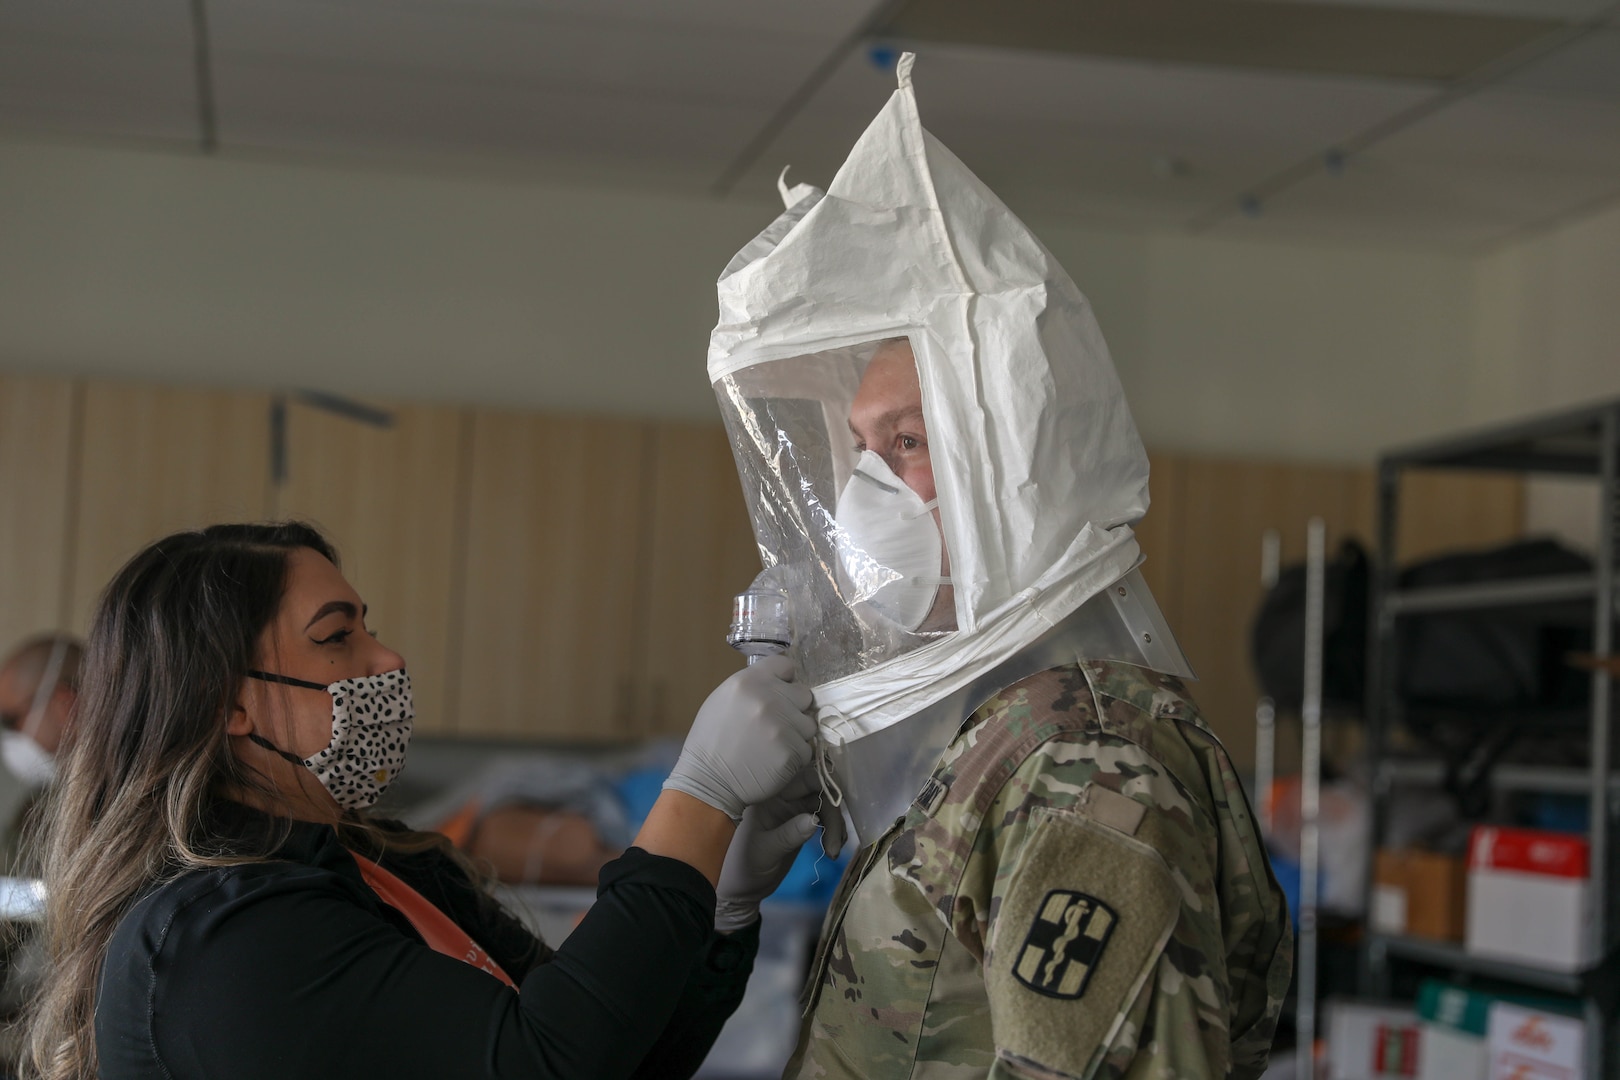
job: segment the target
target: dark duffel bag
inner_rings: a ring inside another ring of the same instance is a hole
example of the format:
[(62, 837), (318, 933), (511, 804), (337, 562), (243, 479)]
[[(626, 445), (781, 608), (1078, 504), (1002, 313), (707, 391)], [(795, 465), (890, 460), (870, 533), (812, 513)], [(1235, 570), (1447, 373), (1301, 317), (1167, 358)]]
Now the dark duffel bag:
[[(1328, 706), (1359, 710), (1365, 693), (1366, 670), (1369, 561), (1365, 549), (1354, 540), (1346, 540), (1324, 569), (1324, 610), (1323, 699)], [(1262, 690), (1285, 712), (1298, 711), (1302, 704), (1306, 602), (1306, 567), (1302, 564), (1285, 568), (1263, 600), (1252, 627), (1251, 642), (1253, 660)]]

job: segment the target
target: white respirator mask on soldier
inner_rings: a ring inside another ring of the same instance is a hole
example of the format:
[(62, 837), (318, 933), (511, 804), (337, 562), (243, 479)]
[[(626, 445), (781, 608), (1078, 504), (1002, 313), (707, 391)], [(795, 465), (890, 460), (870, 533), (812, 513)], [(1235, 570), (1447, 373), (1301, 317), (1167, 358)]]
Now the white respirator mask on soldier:
[[(826, 191), (781, 185), (786, 211), (732, 259), (719, 280), (719, 321), (711, 338), (707, 372), (718, 396), (765, 569), (786, 599), (798, 675), (813, 689), (823, 754), (824, 793), (846, 810), (862, 842), (875, 840), (906, 809), (967, 717), (997, 690), (1041, 670), (1082, 657), (1123, 660), (1186, 676), (1191, 672), (1136, 568), (1142, 558), (1131, 527), (1147, 510), (1148, 462), (1104, 342), (1085, 298), (1054, 259), (993, 194), (919, 124), (908, 53), (898, 64), (900, 88), (863, 135)], [(936, 500), (924, 500), (902, 480), (915, 467), (929, 469)]]
[(836, 510), (840, 581), (851, 604), (866, 606), (870, 611), (908, 632), (917, 630), (933, 607), (941, 585), (951, 584), (949, 578), (940, 574), (944, 545), (932, 513), (939, 500), (926, 502), (892, 472), (882, 457), (870, 449), (863, 452), (839, 498)]

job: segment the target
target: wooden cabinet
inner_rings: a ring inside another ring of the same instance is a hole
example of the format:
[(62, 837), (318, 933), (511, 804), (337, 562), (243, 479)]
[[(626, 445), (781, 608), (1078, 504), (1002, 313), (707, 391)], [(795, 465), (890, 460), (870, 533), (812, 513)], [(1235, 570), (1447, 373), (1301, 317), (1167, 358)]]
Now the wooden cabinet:
[[(300, 517), (318, 524), (340, 548), (346, 573), (371, 607), (371, 624), (411, 664), (421, 732), (611, 743), (683, 733), (709, 690), (741, 665), (724, 641), (731, 599), (760, 568), (729, 447), (721, 426), (398, 404), (392, 426), (376, 427), (294, 400), (286, 409), (283, 480), (272, 482), (270, 397), (264, 394), (6, 376), (0, 390), (0, 649), (41, 629), (86, 627), (92, 604), (112, 573), (142, 545), (173, 530), (229, 520)], [(1301, 560), (1307, 519), (1326, 518), (1331, 546), (1346, 535), (1372, 540), (1374, 486), (1371, 468), (1238, 461), (1153, 452), (1150, 510), (1138, 529), (1147, 579), (1201, 679), (1193, 691), (1240, 766), (1251, 761), (1256, 687), (1249, 659), (1249, 628), (1260, 598), (1260, 535), (1271, 527), (1282, 532), (1284, 561)], [(1402, 560), (1512, 539), (1521, 529), (1524, 495), (1517, 479), (1449, 473), (1407, 477), (1400, 536)]]
[(644, 663), (641, 676), (646, 695), (636, 712), (636, 734), (683, 735), (709, 691), (744, 664), (740, 655), (725, 644), (733, 597), (751, 582), (762, 568), (728, 440), (720, 425), (686, 425), (665, 423), (652, 430), (650, 522), (645, 562), (648, 579), (643, 598)]
[(1162, 612), (1173, 629), (1181, 624), (1181, 546), (1185, 536), (1182, 520), (1184, 505), (1185, 458), (1171, 453), (1150, 452), (1150, 504), (1148, 512), (1135, 531), (1145, 560), (1140, 570)]
[(459, 670), (455, 729), (458, 733), (598, 741), (627, 740), (636, 733), (637, 684), (645, 661), (643, 628), (637, 624), (639, 592), (647, 588), (647, 569), (640, 557), (647, 525), (649, 426), (637, 421), (480, 410), (472, 414), (465, 519), (465, 557), (459, 609)]
[(1172, 625), (1199, 679), (1190, 689), (1209, 723), (1241, 768), (1253, 762), (1255, 708), (1259, 693), (1250, 658), (1250, 628), (1263, 593), (1261, 582), (1262, 536), (1267, 529), (1280, 530), (1284, 563), (1303, 560), (1307, 521), (1321, 516), (1327, 525), (1329, 552), (1345, 536), (1369, 536), (1370, 504), (1365, 501), (1365, 469), (1187, 457), (1183, 462), (1178, 497), (1179, 609)]
[(5, 496), (0, 511), (0, 654), (8, 652), (25, 637), (65, 627), (70, 620), (66, 599), (74, 530), (70, 519), (76, 506), (75, 457), (82, 404), (82, 388), (65, 379), (0, 376), (0, 490)]
[[(1407, 470), (1402, 475), (1403, 490), (1396, 537), (1398, 562), (1404, 564), (1444, 552), (1492, 546), (1514, 540), (1524, 529), (1526, 494), (1523, 480), (1518, 475), (1450, 470)], [(1369, 548), (1375, 543), (1374, 474), (1369, 470), (1366, 480)]]
[[(1344, 538), (1356, 538), (1374, 552), (1374, 470), (1359, 466), (1324, 466), (1187, 457), (1181, 461), (1174, 483), (1174, 611), (1170, 620), (1200, 680), (1191, 688), (1206, 716), (1241, 768), (1253, 763), (1255, 707), (1260, 693), (1251, 662), (1250, 632), (1263, 592), (1260, 584), (1262, 533), (1278, 529), (1284, 565), (1304, 560), (1307, 521), (1320, 516), (1326, 524), (1329, 557)], [(1512, 541), (1523, 530), (1523, 489), (1517, 477), (1453, 473), (1412, 476), (1400, 524), (1399, 555), (1403, 562), (1444, 551), (1482, 547)], [(1285, 735), (1279, 740), (1279, 765), (1285, 768), (1298, 754)], [(1157, 489), (1149, 523), (1161, 502)]]
[(393, 423), (385, 427), (294, 400), (287, 405), (281, 482), (273, 492), (273, 516), (306, 520), (318, 526), (339, 550), (343, 572), (369, 607), (368, 626), (405, 658), (412, 677), (418, 730), (427, 734), (452, 730), (451, 663), (455, 587), (460, 567), (459, 491), (464, 480), (464, 461), (471, 432), (469, 415), (459, 409), (413, 405), (385, 405)]
[(95, 382), (85, 386), (80, 445), (80, 474), (73, 541), (74, 563), (70, 576), (68, 622), (77, 632), (86, 630), (96, 598), (113, 574), (143, 545), (175, 531), (221, 522), (261, 520), (270, 512), (269, 397), (263, 394)]

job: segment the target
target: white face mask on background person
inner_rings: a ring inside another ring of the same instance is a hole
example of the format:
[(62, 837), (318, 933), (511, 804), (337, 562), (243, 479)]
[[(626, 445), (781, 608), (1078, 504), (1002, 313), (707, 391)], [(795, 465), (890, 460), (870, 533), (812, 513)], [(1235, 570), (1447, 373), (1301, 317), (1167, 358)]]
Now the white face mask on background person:
[(306, 689), (327, 691), (332, 699), (332, 739), (324, 749), (308, 758), (298, 758), (256, 733), (248, 734), (249, 740), (311, 771), (340, 807), (351, 811), (371, 807), (402, 770), (412, 731), (414, 712), (409, 676), (404, 669), (323, 684), (260, 671), (249, 671), (247, 676), (263, 681)]
[(932, 512), (938, 499), (926, 502), (897, 476), (878, 453), (864, 450), (838, 501), (836, 511), (840, 582), (851, 605), (863, 605), (907, 632), (916, 631), (933, 607), (940, 586), (951, 583), (942, 573), (943, 541)]
[(54, 755), (37, 742), (39, 729), (43, 726), (52, 698), (59, 686), (68, 650), (67, 642), (59, 639), (53, 645), (39, 683), (33, 694), (28, 713), (16, 730), (0, 729), (0, 758), (10, 772), (30, 786), (45, 786), (55, 779)]
[(44, 786), (53, 781), (55, 776), (54, 757), (24, 731), (0, 730), (0, 757), (7, 770), (30, 787)]

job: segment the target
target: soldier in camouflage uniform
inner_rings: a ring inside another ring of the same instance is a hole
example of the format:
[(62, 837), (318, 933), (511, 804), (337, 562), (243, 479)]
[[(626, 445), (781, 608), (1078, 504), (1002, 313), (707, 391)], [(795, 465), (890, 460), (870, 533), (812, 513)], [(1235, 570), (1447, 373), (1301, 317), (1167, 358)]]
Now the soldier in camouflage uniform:
[(1148, 460), (1087, 300), (1047, 251), (969, 170), (921, 126), (908, 53), (897, 64), (898, 87), (826, 190), (783, 186), (785, 212), (738, 253), (719, 279), (720, 320), (710, 341), (709, 372), (730, 435), (767, 575), (755, 587), (779, 591), (791, 615), (793, 660), (815, 695), (826, 799), (842, 806), (865, 844), (840, 886), (807, 989), (805, 1020), (791, 1078), (1253, 1078), (1263, 1071), (1292, 963), (1288, 919), (1233, 766), (1176, 676), (1191, 672), (1141, 577), (1133, 526), (1147, 510)]
[(1286, 912), (1233, 766), (1178, 679), (1128, 664), (1082, 660), (1007, 687), (972, 716), (905, 817), (857, 856), (833, 903), (807, 993), (808, 1014), (788, 1077), (942, 1080), (972, 1077), (1256, 1077), (1263, 1073), (1291, 969), (1292, 943)]
[[(1292, 949), (1284, 900), (1273, 879), (1236, 771), (1179, 680), (1143, 667), (1083, 658), (1005, 687), (971, 716), (904, 817), (859, 854), (838, 891), (807, 991), (809, 1011), (790, 1076), (804, 1078), (1111, 1077), (1256, 1077), (1263, 1073), (1291, 971)], [(895, 458), (894, 474), (932, 499), (934, 486), (914, 357), (903, 340), (879, 349), (852, 404), (851, 426), (860, 444)]]

